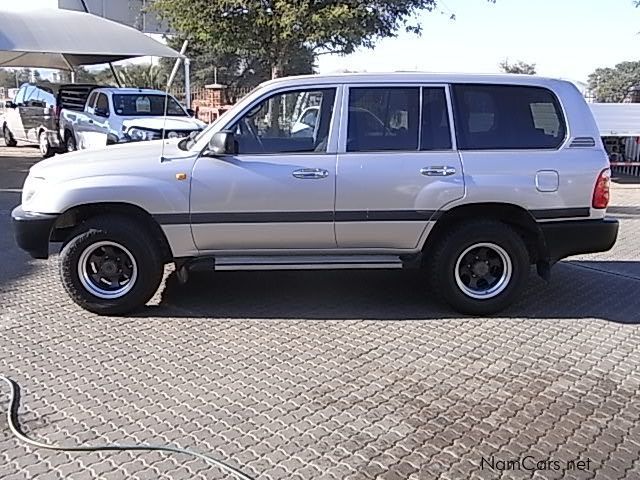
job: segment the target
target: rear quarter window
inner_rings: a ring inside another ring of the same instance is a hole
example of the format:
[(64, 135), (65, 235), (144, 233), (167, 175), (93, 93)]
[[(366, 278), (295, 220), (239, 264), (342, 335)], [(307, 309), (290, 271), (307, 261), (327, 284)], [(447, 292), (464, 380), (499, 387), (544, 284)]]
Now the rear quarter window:
[(559, 103), (555, 95), (548, 89), (540, 87), (501, 85), (465, 85), (453, 85), (455, 122), (459, 150), (540, 149), (558, 149), (564, 141), (566, 133), (566, 123)]

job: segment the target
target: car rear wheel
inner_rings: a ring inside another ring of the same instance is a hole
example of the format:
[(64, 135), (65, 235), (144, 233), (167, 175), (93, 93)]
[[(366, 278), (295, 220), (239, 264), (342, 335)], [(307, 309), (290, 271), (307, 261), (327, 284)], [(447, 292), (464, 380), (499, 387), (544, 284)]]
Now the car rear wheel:
[(141, 307), (151, 298), (158, 288), (163, 275), (163, 265), (156, 242), (153, 237), (140, 227), (139, 223), (118, 215), (107, 215), (87, 220), (75, 230), (61, 252), (60, 271), (64, 287), (74, 302), (86, 310), (102, 315), (112, 315), (125, 314)]
[(6, 125), (4, 126), (3, 127), (3, 135), (5, 146), (10, 147), (14, 147), (18, 144), (10, 131)]
[(46, 131), (41, 131), (38, 137), (39, 144), (39, 148), (42, 158), (48, 158), (54, 155), (54, 150), (50, 145)]
[(438, 241), (430, 255), (429, 270), (431, 286), (455, 309), (464, 314), (483, 315), (492, 314), (504, 309), (514, 301), (526, 282), (530, 268), (529, 254), (523, 239), (509, 226), (499, 222), (489, 221), (474, 221), (456, 227)]
[(73, 152), (77, 150), (77, 146), (76, 141), (74, 135), (70, 132), (66, 132), (65, 137), (65, 148), (67, 152)]

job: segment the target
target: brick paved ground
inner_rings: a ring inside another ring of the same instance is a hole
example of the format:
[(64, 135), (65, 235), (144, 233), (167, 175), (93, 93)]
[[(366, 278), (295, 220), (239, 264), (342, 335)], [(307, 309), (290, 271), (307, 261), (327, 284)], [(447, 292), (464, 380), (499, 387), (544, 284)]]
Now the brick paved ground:
[[(23, 387), (21, 414), (24, 429), (35, 437), (65, 444), (116, 442), (169, 443), (215, 454), (261, 479), (589, 479), (640, 479), (640, 184), (615, 185), (612, 211), (622, 219), (620, 241), (612, 252), (572, 259), (557, 266), (548, 285), (533, 275), (522, 300), (498, 319), (459, 318), (425, 294), (419, 275), (411, 272), (225, 273), (197, 275), (187, 286), (178, 286), (171, 276), (148, 308), (135, 318), (100, 318), (80, 310), (68, 300), (57, 278), (56, 257), (44, 262), (33, 261), (12, 245), (7, 212), (18, 202), (23, 173), (35, 157), (35, 150), (0, 148), (0, 371), (16, 379)], [(9, 433), (4, 415), (0, 420), (0, 479), (230, 479), (197, 459), (159, 454), (65, 454), (23, 447)], [(527, 457), (537, 460), (554, 459), (564, 469), (568, 460), (589, 460), (589, 470), (499, 471), (499, 462)], [(495, 469), (481, 468), (481, 458), (498, 462)], [(6, 402), (8, 391), (0, 385), (0, 402)]]

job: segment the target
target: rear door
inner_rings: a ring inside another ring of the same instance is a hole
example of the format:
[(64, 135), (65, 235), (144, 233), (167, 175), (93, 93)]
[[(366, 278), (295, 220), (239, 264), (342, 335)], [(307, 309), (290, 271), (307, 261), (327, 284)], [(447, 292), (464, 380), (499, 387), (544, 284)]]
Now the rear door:
[(338, 248), (414, 249), (418, 247), (427, 227), (440, 209), (464, 195), (464, 185), (462, 167), (452, 131), (448, 87), (444, 85), (351, 85), (343, 102), (343, 110), (346, 114), (341, 131), (341, 147), (337, 164), (335, 228)]
[(32, 85), (26, 88), (24, 105), (19, 108), (25, 132), (25, 140), (34, 143), (38, 142), (38, 130), (42, 116), (43, 109), (38, 99), (39, 89), (36, 85)]
[(598, 172), (588, 171), (585, 149), (562, 149), (567, 137), (567, 129), (562, 108), (555, 94), (547, 88), (540, 86), (485, 84), (460, 84), (452, 86), (458, 140), (469, 190), (465, 201), (470, 203), (489, 202), (511, 203), (526, 208), (536, 220), (589, 217), (592, 188), (585, 189), (585, 185), (593, 185)]
[(24, 114), (25, 106), (25, 95), (30, 85), (23, 85), (19, 90), (14, 100), (15, 108), (8, 109), (6, 113), (6, 124), (16, 140), (25, 140), (26, 136), (25, 127), (22, 115)]

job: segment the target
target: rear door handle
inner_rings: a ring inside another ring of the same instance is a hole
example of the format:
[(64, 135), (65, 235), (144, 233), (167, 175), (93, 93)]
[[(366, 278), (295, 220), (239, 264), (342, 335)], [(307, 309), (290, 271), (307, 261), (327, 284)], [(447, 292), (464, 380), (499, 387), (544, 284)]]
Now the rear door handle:
[(330, 174), (327, 170), (316, 168), (306, 168), (304, 169), (300, 169), (293, 172), (292, 174), (295, 178), (304, 179), (321, 179), (325, 178)]
[(420, 174), (427, 176), (448, 176), (456, 174), (456, 168), (449, 166), (428, 166), (430, 167), (425, 167), (420, 170)]

